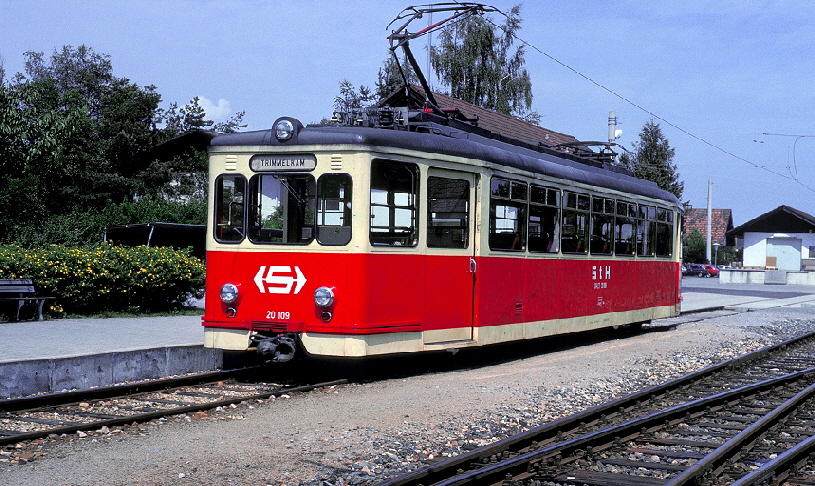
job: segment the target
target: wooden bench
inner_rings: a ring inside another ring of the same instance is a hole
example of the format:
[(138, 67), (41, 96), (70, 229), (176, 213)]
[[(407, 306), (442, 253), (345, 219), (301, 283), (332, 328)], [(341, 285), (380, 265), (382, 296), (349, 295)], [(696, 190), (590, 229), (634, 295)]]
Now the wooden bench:
[(0, 305), (4, 302), (12, 303), (12, 309), (15, 320), (19, 320), (20, 316), (20, 311), (26, 303), (32, 303), (37, 305), (37, 316), (39, 321), (44, 321), (42, 310), (43, 305), (47, 301), (56, 299), (53, 297), (44, 297), (35, 295), (35, 288), (32, 279), (0, 279)]

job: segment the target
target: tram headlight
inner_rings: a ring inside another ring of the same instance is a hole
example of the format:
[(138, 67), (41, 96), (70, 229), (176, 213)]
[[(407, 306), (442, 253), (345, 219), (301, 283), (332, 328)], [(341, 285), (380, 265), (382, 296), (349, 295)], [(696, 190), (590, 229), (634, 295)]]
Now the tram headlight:
[(328, 287), (323, 286), (316, 289), (314, 295), (314, 300), (316, 305), (320, 307), (328, 307), (332, 305), (334, 301), (334, 293), (333, 289)]
[(278, 141), (283, 141), (291, 139), (294, 134), (295, 130), (294, 124), (289, 120), (285, 119), (281, 119), (274, 125), (275, 136)]
[(221, 287), (220, 294), (221, 299), (223, 303), (230, 303), (234, 302), (237, 298), (239, 293), (238, 287), (235, 285), (230, 283), (226, 283)]

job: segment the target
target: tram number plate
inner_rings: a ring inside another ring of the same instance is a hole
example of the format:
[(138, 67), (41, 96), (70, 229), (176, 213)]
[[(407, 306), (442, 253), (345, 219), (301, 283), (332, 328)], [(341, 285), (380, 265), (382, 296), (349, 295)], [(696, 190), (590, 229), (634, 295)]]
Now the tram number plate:
[(292, 317), (290, 317), (290, 312), (280, 311), (267, 311), (266, 316), (267, 319), (277, 319), (288, 320)]

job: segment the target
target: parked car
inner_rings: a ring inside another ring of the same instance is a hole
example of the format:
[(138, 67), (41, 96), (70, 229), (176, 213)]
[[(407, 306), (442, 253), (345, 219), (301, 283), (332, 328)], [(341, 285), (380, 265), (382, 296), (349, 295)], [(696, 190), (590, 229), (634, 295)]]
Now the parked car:
[(703, 264), (702, 266), (704, 269), (704, 273), (703, 275), (699, 275), (699, 277), (708, 277), (706, 278), (714, 277), (718, 277), (719, 275), (719, 270), (716, 266), (708, 264)]
[(698, 275), (702, 274), (702, 277), (705, 271), (702, 265), (698, 264), (689, 263), (683, 265), (683, 275)]
[(689, 264), (683, 264), (683, 275), (695, 275), (701, 278), (706, 277), (704, 278), (718, 277), (719, 273), (719, 270), (716, 266), (708, 264)]

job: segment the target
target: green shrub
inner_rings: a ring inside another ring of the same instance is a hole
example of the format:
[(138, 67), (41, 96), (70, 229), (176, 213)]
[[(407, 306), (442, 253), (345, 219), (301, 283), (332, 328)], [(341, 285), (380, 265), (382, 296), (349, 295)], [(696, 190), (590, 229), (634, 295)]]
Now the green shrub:
[(87, 208), (79, 209), (63, 214), (52, 214), (45, 217), (19, 223), (0, 225), (0, 244), (15, 244), (27, 248), (35, 248), (54, 244), (68, 246), (80, 246), (92, 248), (104, 239), (104, 227), (119, 225), (156, 222), (169, 222), (189, 224), (206, 224), (206, 199), (191, 199), (182, 203), (157, 199), (145, 198), (138, 202), (107, 203), (103, 208)]
[(180, 309), (191, 294), (200, 298), (204, 283), (205, 265), (187, 252), (166, 247), (156, 248), (143, 246), (135, 247), (114, 246), (104, 243), (92, 249), (51, 245), (47, 247), (28, 249), (17, 246), (0, 246), (0, 279), (31, 278), (42, 295), (51, 295), (58, 297), (48, 311), (53, 316), (63, 313), (80, 314), (92, 314), (104, 311), (131, 312), (158, 312)]

